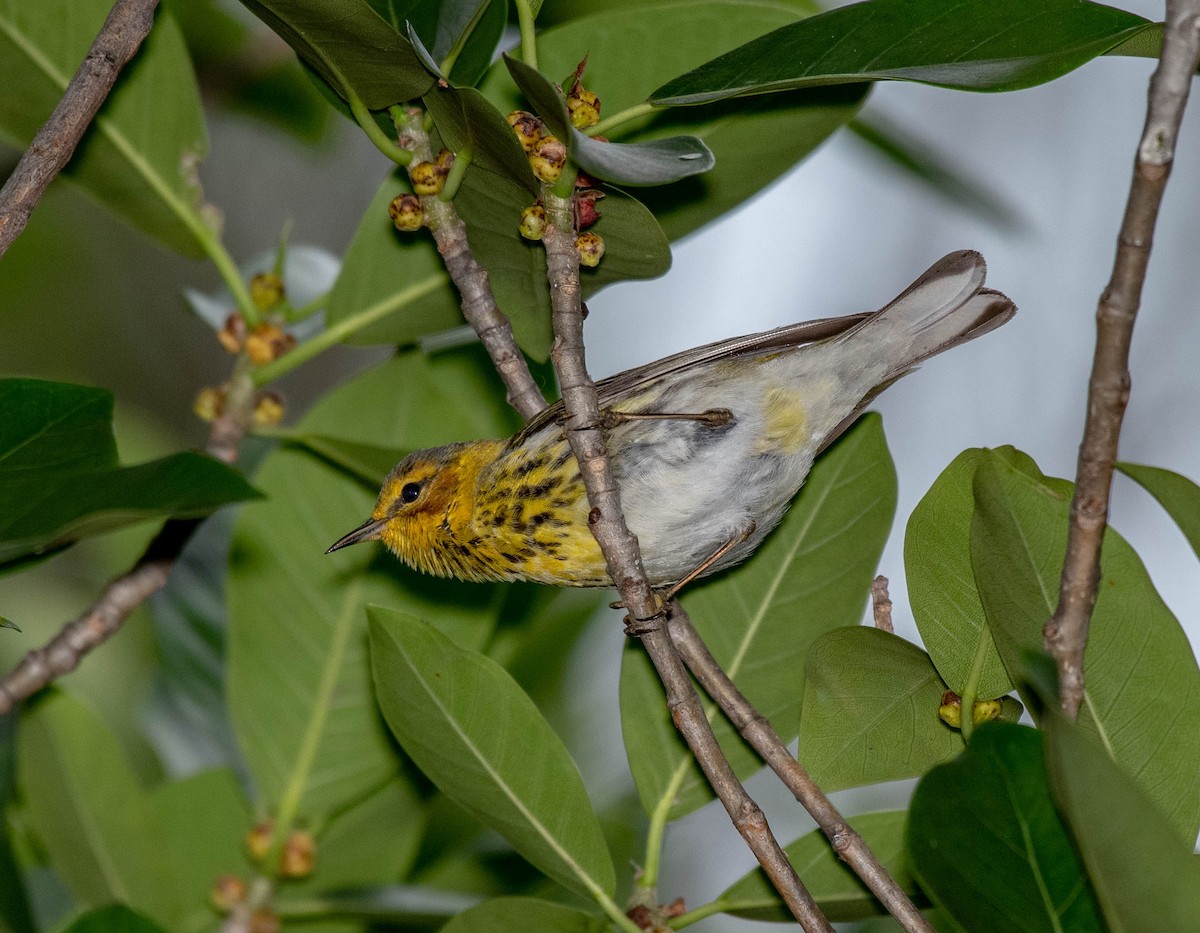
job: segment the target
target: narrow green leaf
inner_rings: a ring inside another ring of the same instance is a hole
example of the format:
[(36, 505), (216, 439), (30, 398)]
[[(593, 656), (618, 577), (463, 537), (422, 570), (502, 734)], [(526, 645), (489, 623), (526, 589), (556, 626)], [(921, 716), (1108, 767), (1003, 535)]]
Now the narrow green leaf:
[(555, 880), (588, 897), (611, 896), (616, 885), (612, 862), (582, 781), (564, 746), (526, 695), (503, 669), (483, 656), (459, 647), (431, 626), (402, 613), (371, 606), (371, 659), (378, 700), (389, 726), (404, 749), (442, 792), (506, 838), (520, 854)]
[(487, 901), (461, 913), (442, 928), (442, 933), (524, 933), (534, 929), (540, 933), (600, 933), (611, 928), (602, 916), (584, 913), (568, 906), (526, 897), (505, 897)]
[[(833, 923), (886, 914), (886, 910), (848, 866), (836, 856), (826, 837), (820, 830), (814, 830), (784, 848), (786, 855), (823, 914)], [(915, 882), (909, 871), (904, 845), (905, 810), (859, 814), (848, 820), (893, 879), (910, 898), (918, 895)], [(746, 919), (794, 923), (794, 918), (761, 869), (755, 869), (726, 890), (717, 900), (723, 912)]]
[(1155, 498), (1177, 524), (1195, 553), (1200, 557), (1200, 486), (1184, 476), (1162, 468), (1121, 462), (1116, 464), (1116, 469), (1133, 479)]
[[(37, 928), (33, 920), (22, 874), (11, 847), (10, 833), (0, 833), (0, 932), (5, 933), (36, 933)], [(15, 713), (0, 715), (0, 819), (4, 819), (16, 788), (16, 739), (17, 717)]]
[(1082, 864), (1050, 796), (1041, 737), (1033, 728), (1000, 722), (982, 726), (959, 759), (932, 769), (919, 783), (911, 801), (907, 838), (914, 870), (935, 902), (965, 929), (985, 929), (999, 933), (1100, 931), (1099, 910), (1088, 885)]
[(185, 452), (138, 466), (118, 467), (111, 429), (112, 395), (100, 389), (28, 379), (0, 379), (0, 409), (7, 414), (0, 432), (0, 564), (60, 548), (84, 536), (148, 520), (203, 515), (224, 504), (258, 496), (239, 472), (207, 456)]
[[(392, 781), (400, 766), (392, 740), (375, 712), (367, 655), (365, 605), (378, 602), (433, 619), (464, 645), (483, 646), (493, 631), (502, 593), (497, 587), (432, 579), (407, 570), (377, 545), (363, 545), (326, 556), (328, 545), (368, 517), (377, 494), (340, 469), (293, 448), (283, 447), (268, 456), (257, 477), (270, 499), (242, 512), (234, 535), (229, 582), (228, 700), (235, 733), (259, 795), (258, 805), (285, 822), (298, 818), (317, 823)], [(360, 376), (328, 395), (300, 424), (299, 431), (410, 449), (481, 436), (501, 436), (511, 431), (512, 419), (495, 387), (495, 375), (477, 347), (430, 359), (414, 351)]]
[(132, 903), (169, 929), (176, 929), (182, 910), (181, 892), (171, 866), (162, 864), (166, 837), (114, 735), (91, 709), (65, 693), (53, 692), (32, 706), (23, 717), (19, 743), (21, 785), (30, 823), (56, 869), (81, 904), (93, 906), (116, 902)]
[[(1185, 839), (1194, 840), (1200, 827), (1200, 794), (1196, 794), (1196, 776), (1200, 771), (1200, 673), (1184, 631), (1158, 594), (1139, 558), (1126, 541), (1110, 527), (1105, 533), (1099, 590), (1092, 618), (1084, 662), (1085, 694), (1079, 722), (1135, 780)], [(1022, 651), (1041, 651), (1043, 626), (1054, 612), (1066, 543), (1071, 488), (1062, 481), (1040, 480), (1012, 466), (1002, 456), (990, 455), (977, 469), (974, 488), (977, 507), (971, 530), (971, 554), (974, 573), (992, 634), (1009, 673), (1023, 670)]]
[[(713, 171), (672, 185), (638, 192), (672, 241), (732, 209), (788, 170), (854, 114), (867, 92), (863, 86), (804, 92), (683, 110), (662, 111), (619, 126), (604, 135), (625, 144), (687, 134), (699, 138), (715, 155)], [(603, 119), (643, 103), (653, 87), (740, 44), (797, 19), (804, 11), (803, 5), (775, 0), (648, 0), (635, 4), (607, 4), (595, 15), (572, 19), (538, 34), (539, 65), (543, 74), (565, 76), (573, 72), (585, 50), (589, 56), (584, 84), (600, 96)], [(502, 64), (497, 62), (479, 87), (502, 113), (527, 106)]]
[(962, 0), (950, 8), (938, 0), (873, 0), (842, 7), (771, 32), (668, 82), (650, 95), (651, 102), (666, 106), (698, 104), (731, 97), (834, 84), (881, 80), (901, 80), (974, 91), (1008, 91), (1029, 87), (1055, 79), (1120, 44), (1152, 24), (1140, 16), (1084, 0), (1010, 0), (1002, 5), (984, 0)]
[[(987, 700), (1004, 695), (1014, 688), (993, 643), (971, 569), (970, 546), (971, 519), (974, 509), (972, 485), (977, 465), (990, 454), (978, 448), (962, 452), (938, 477), (910, 515), (905, 538), (905, 566), (910, 603), (923, 642), (939, 673), (949, 688), (962, 695), (968, 682), (974, 682), (976, 699)], [(997, 453), (1015, 464), (1025, 455), (1006, 447)]]
[(407, 40), (379, 16), (365, 0), (241, 0), (245, 5), (285, 40), (308, 65), (337, 93), (344, 98), (352, 91), (372, 110), (382, 110), (393, 104), (418, 99), (435, 83)]
[[(1067, 722), (1052, 704), (1043, 720), (1046, 740), (1046, 764), (1053, 793), (1078, 847), (1104, 914), (1105, 928), (1113, 933), (1134, 933), (1146, 930), (1180, 933), (1193, 930), (1200, 915), (1200, 865), (1192, 851), (1194, 836), (1183, 838), (1141, 787), (1099, 747), (1086, 729)], [(1195, 796), (1194, 770), (1191, 794)]]
[(831, 790), (917, 776), (933, 765), (954, 757), (964, 748), (961, 734), (941, 721), (938, 712), (946, 686), (923, 650), (895, 635), (871, 627), (857, 626), (831, 631), (813, 645), (807, 657), (799, 733), (799, 759), (822, 789)]
[(164, 929), (142, 915), (121, 904), (113, 904), (91, 911), (72, 922), (62, 933), (165, 933)]
[[(806, 656), (821, 635), (842, 626), (856, 626), (861, 620), (871, 577), (893, 518), (896, 492), (895, 476), (878, 415), (868, 413), (818, 460), (788, 515), (747, 564), (685, 590), (684, 602), (696, 627), (718, 661), (787, 743), (799, 729)], [(708, 785), (670, 721), (656, 675), (639, 646), (628, 646), (622, 660), (621, 691), (622, 728), (633, 774), (643, 806), (650, 812), (665, 804), (676, 819), (712, 799)], [(734, 768), (742, 777), (762, 767), (761, 762), (723, 718), (717, 718), (713, 727)]]
[[(197, 234), (205, 228), (199, 213), (201, 195), (194, 168), (207, 152), (207, 138), (198, 90), (182, 35), (168, 11), (162, 11), (133, 61), (123, 71), (118, 82), (63, 173), (120, 218), (173, 249), (191, 255), (200, 255)], [(0, 97), (0, 137), (24, 149), (54, 109), (98, 33), (112, 5), (111, 0), (0, 0), (0, 60), (5, 63), (5, 91)]]
[(6, 617), (0, 616), (0, 629), (9, 629), (21, 632), (20, 627), (14, 622)]

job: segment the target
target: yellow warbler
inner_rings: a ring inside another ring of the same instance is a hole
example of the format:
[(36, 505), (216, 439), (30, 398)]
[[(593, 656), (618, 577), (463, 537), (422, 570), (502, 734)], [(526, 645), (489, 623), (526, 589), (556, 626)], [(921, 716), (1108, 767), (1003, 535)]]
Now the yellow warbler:
[[(614, 376), (598, 384), (608, 449), (629, 527), (638, 536), (648, 579), (663, 588), (698, 573), (712, 573), (747, 558), (782, 517), (820, 451), (838, 436), (878, 392), (927, 358), (994, 329), (1011, 318), (1016, 306), (1001, 293), (983, 288), (986, 266), (978, 252), (962, 251), (945, 256), (888, 306), (872, 314), (800, 324), (707, 345)], [(589, 505), (576, 463), (562, 431), (562, 402), (543, 411), (512, 438), (459, 443), (412, 453), (391, 470), (370, 519), (335, 543), (330, 552), (361, 541), (382, 540), (403, 562), (428, 573), (470, 580), (528, 580), (562, 586), (611, 586), (603, 557), (588, 526)]]

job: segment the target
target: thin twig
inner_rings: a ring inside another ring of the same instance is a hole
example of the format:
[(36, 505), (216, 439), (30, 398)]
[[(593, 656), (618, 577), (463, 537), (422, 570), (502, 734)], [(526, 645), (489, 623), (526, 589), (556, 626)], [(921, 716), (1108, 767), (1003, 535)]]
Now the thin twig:
[(708, 650), (682, 606), (673, 600), (667, 625), (672, 641), (688, 668), (741, 734), (815, 820), (840, 858), (844, 860), (905, 930), (915, 933), (933, 933), (933, 929), (859, 835), (848, 823), (795, 757), (791, 755), (768, 720), (751, 705)]
[(543, 241), (546, 248), (555, 335), (552, 356), (568, 416), (564, 430), (578, 463), (592, 509), (588, 521), (607, 561), (608, 571), (632, 620), (630, 630), (641, 638), (666, 690), (668, 707), (674, 722), (738, 830), (799, 923), (807, 931), (833, 931), (796, 874), (771, 831), (763, 812), (745, 791), (717, 743), (698, 698), (665, 627), (665, 610), (646, 579), (636, 537), (628, 530), (622, 511), (619, 492), (612, 472), (602, 431), (596, 389), (586, 370), (579, 282), (579, 269), (570, 201), (546, 192), (543, 197), (549, 219)]
[(893, 605), (889, 593), (889, 582), (887, 576), (879, 575), (872, 581), (871, 592), (874, 626), (879, 629), (894, 634), (894, 627), (892, 619), (892, 611)]
[[(475, 259), (468, 242), (466, 225), (452, 204), (431, 195), (420, 198), (438, 249), (450, 276), (460, 293), (463, 316), (479, 336), (507, 390), (507, 401), (527, 420), (546, 407), (546, 403), (515, 340), (508, 318), (498, 307), (488, 279), (488, 272)], [(400, 147), (414, 154), (409, 169), (421, 162), (432, 162), (434, 157), (428, 135), (422, 125), (423, 111), (415, 109), (405, 110), (403, 124), (398, 126)]]
[[(95, 602), (81, 615), (67, 624), (45, 645), (27, 653), (0, 682), (0, 715), (7, 713), (20, 702), (78, 667), (84, 657), (118, 631), (128, 616), (152, 595), (164, 587), (179, 555), (202, 519), (171, 519), (165, 523), (130, 570), (109, 582)], [(238, 444), (245, 432), (247, 407), (228, 405), (225, 413), (214, 421), (206, 449), (209, 454), (231, 464), (236, 460)], [(246, 380), (248, 397), (252, 399), (252, 388)]]
[(1135, 160), (1132, 182), (1119, 235), (1112, 276), (1100, 299), (1096, 316), (1097, 334), (1088, 394), (1086, 423), (1078, 460), (1075, 494), (1072, 502), (1068, 540), (1057, 609), (1045, 628), (1045, 646), (1056, 660), (1060, 679), (1060, 702), (1065, 713), (1074, 719), (1082, 700), (1084, 687), (1083, 660), (1088, 628), (1098, 589), (1101, 547), (1108, 516), (1110, 487), (1122, 421), (1130, 390), (1129, 350), (1147, 268), (1159, 208), (1174, 157), (1177, 135), (1200, 54), (1200, 0), (1168, 0), (1161, 59), (1150, 81), (1147, 118)]
[(51, 182), (68, 164), (80, 140), (111, 91), (121, 70), (134, 55), (151, 29), (158, 0), (117, 0), (86, 56), (50, 117), (38, 132), (0, 192), (0, 258), (24, 229), (33, 210)]

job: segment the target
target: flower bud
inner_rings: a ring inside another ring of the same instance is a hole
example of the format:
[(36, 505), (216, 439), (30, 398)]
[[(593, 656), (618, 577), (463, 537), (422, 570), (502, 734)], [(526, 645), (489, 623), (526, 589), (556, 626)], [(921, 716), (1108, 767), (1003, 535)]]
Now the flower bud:
[(273, 820), (268, 819), (257, 823), (248, 831), (245, 841), (248, 856), (252, 862), (259, 863), (265, 858), (270, 849), (274, 828)]
[(529, 158), (531, 166), (536, 176), (545, 183), (552, 184), (558, 180), (566, 163), (567, 155), (567, 147), (553, 135), (547, 135), (538, 140), (532, 153)]
[(273, 427), (282, 422), (285, 412), (285, 406), (281, 396), (273, 392), (263, 392), (256, 398), (253, 411), (253, 422), (256, 427)]
[(600, 119), (600, 103), (598, 95), (577, 85), (572, 93), (567, 97), (566, 102), (572, 125), (581, 130), (599, 123)]
[(545, 127), (542, 121), (533, 114), (526, 111), (518, 110), (508, 114), (507, 119), (515, 134), (518, 141), (527, 154), (532, 154), (538, 141), (545, 135)]
[(312, 834), (303, 830), (297, 830), (289, 834), (280, 855), (279, 874), (285, 878), (302, 878), (311, 874), (315, 865), (316, 845)]
[(580, 265), (594, 269), (600, 263), (605, 251), (605, 245), (603, 240), (599, 235), (592, 232), (585, 232), (578, 235), (575, 241), (575, 246), (579, 256)]
[(433, 162), (423, 161), (410, 165), (409, 170), (409, 176), (414, 190), (418, 195), (427, 196), (437, 195), (443, 188), (445, 173)]
[(222, 346), (230, 353), (235, 355), (241, 352), (246, 338), (246, 328), (244, 320), (237, 311), (230, 313), (221, 329), (217, 331), (217, 337)]
[(522, 237), (529, 240), (541, 240), (544, 234), (546, 223), (546, 213), (544, 207), (538, 203), (523, 210), (520, 217), (519, 231)]
[(419, 197), (415, 194), (401, 193), (389, 204), (389, 214), (396, 229), (402, 232), (412, 232), (418, 230), (426, 221)]
[(267, 311), (279, 304), (283, 299), (285, 291), (282, 279), (279, 275), (273, 272), (266, 272), (255, 275), (250, 282), (250, 293), (252, 301), (260, 311)]
[(263, 365), (279, 358), (295, 346), (295, 338), (273, 323), (264, 322), (253, 329), (247, 336), (245, 347), (248, 356), (255, 365)]
[(229, 874), (225, 874), (218, 877), (210, 892), (210, 902), (214, 909), (223, 914), (227, 913), (245, 901), (248, 889), (246, 882), (237, 876)]
[(961, 697), (952, 691), (948, 690), (943, 694), (939, 708), (939, 717), (948, 725), (955, 729), (961, 729)]
[(223, 413), (225, 401), (225, 392), (217, 387), (206, 387), (199, 392), (193, 402), (193, 413), (202, 420), (208, 422), (214, 421)]
[(279, 918), (274, 912), (267, 908), (261, 908), (253, 912), (249, 920), (249, 933), (279, 933), (281, 927)]

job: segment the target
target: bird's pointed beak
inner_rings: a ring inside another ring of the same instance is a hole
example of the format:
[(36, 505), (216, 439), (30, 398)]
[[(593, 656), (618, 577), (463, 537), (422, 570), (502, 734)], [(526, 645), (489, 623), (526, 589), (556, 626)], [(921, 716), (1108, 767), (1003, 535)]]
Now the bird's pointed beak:
[(345, 547), (365, 541), (378, 540), (386, 523), (387, 519), (369, 519), (357, 528), (342, 537), (326, 550), (326, 555)]

